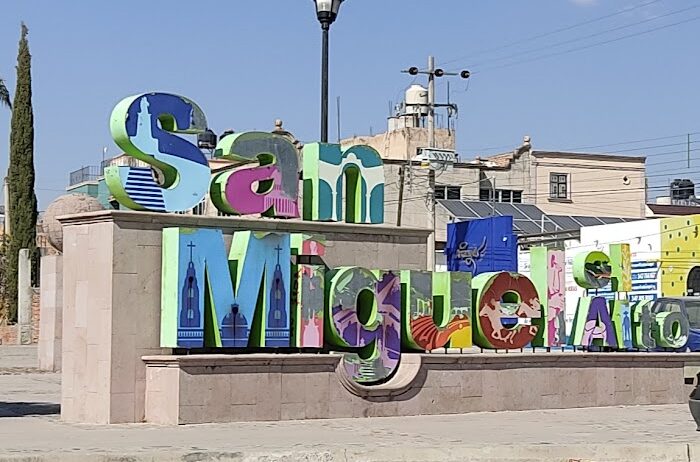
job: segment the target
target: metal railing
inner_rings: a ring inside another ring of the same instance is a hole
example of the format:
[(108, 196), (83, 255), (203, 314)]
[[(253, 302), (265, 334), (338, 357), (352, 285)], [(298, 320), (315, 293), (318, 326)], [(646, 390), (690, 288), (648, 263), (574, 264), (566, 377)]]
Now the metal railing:
[(69, 176), (69, 186), (71, 186), (85, 182), (90, 181), (94, 181), (102, 177), (102, 169), (98, 166), (86, 166), (78, 170), (71, 172)]

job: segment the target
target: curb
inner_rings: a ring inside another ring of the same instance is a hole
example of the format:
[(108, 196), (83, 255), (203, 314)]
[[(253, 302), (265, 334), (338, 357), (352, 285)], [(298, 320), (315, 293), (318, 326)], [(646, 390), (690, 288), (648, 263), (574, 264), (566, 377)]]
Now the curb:
[(85, 454), (61, 452), (53, 452), (29, 455), (0, 455), (0, 462), (278, 462), (384, 462), (388, 461), (405, 462), (679, 462), (700, 462), (700, 444), (675, 443), (657, 444), (604, 444), (560, 445), (539, 444), (527, 445), (504, 445), (485, 447), (466, 446), (430, 447), (362, 448), (301, 451), (239, 452), (218, 452), (214, 451), (192, 452), (177, 451), (156, 453), (146, 452), (119, 455), (100, 453)]

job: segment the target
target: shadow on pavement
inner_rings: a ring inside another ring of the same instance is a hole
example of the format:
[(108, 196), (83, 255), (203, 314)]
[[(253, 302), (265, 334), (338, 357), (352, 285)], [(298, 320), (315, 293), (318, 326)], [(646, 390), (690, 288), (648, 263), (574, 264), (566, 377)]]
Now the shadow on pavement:
[(60, 404), (56, 403), (26, 402), (8, 402), (0, 401), (0, 418), (5, 417), (21, 417), (28, 416), (51, 415), (56, 415), (60, 414)]

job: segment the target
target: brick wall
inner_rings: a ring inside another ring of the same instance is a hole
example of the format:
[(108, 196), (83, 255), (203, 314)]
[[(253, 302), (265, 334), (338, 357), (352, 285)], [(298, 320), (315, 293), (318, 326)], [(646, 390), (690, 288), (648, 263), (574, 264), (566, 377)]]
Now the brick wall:
[(16, 325), (0, 325), (0, 343), (5, 345), (9, 344), (12, 345), (17, 344), (17, 337), (18, 329)]
[(34, 344), (38, 343), (39, 336), (40, 304), (40, 292), (39, 288), (33, 288), (31, 309), (32, 309), (31, 319), (32, 331), (32, 343)]
[[(38, 288), (33, 288), (31, 308), (32, 311), (31, 316), (31, 335), (32, 343), (34, 344), (38, 343), (39, 333), (40, 309), (40, 292)], [(10, 345), (14, 345), (18, 343), (18, 333), (19, 329), (17, 324), (7, 324), (5, 325), (0, 325), (0, 344)]]

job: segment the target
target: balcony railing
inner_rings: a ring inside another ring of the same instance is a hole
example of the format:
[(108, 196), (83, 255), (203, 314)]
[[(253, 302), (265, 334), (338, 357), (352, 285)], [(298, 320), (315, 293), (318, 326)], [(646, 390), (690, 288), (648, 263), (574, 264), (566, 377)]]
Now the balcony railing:
[(102, 177), (102, 169), (98, 166), (86, 166), (78, 170), (71, 172), (69, 176), (69, 187), (85, 182), (90, 181), (95, 181), (101, 177)]

